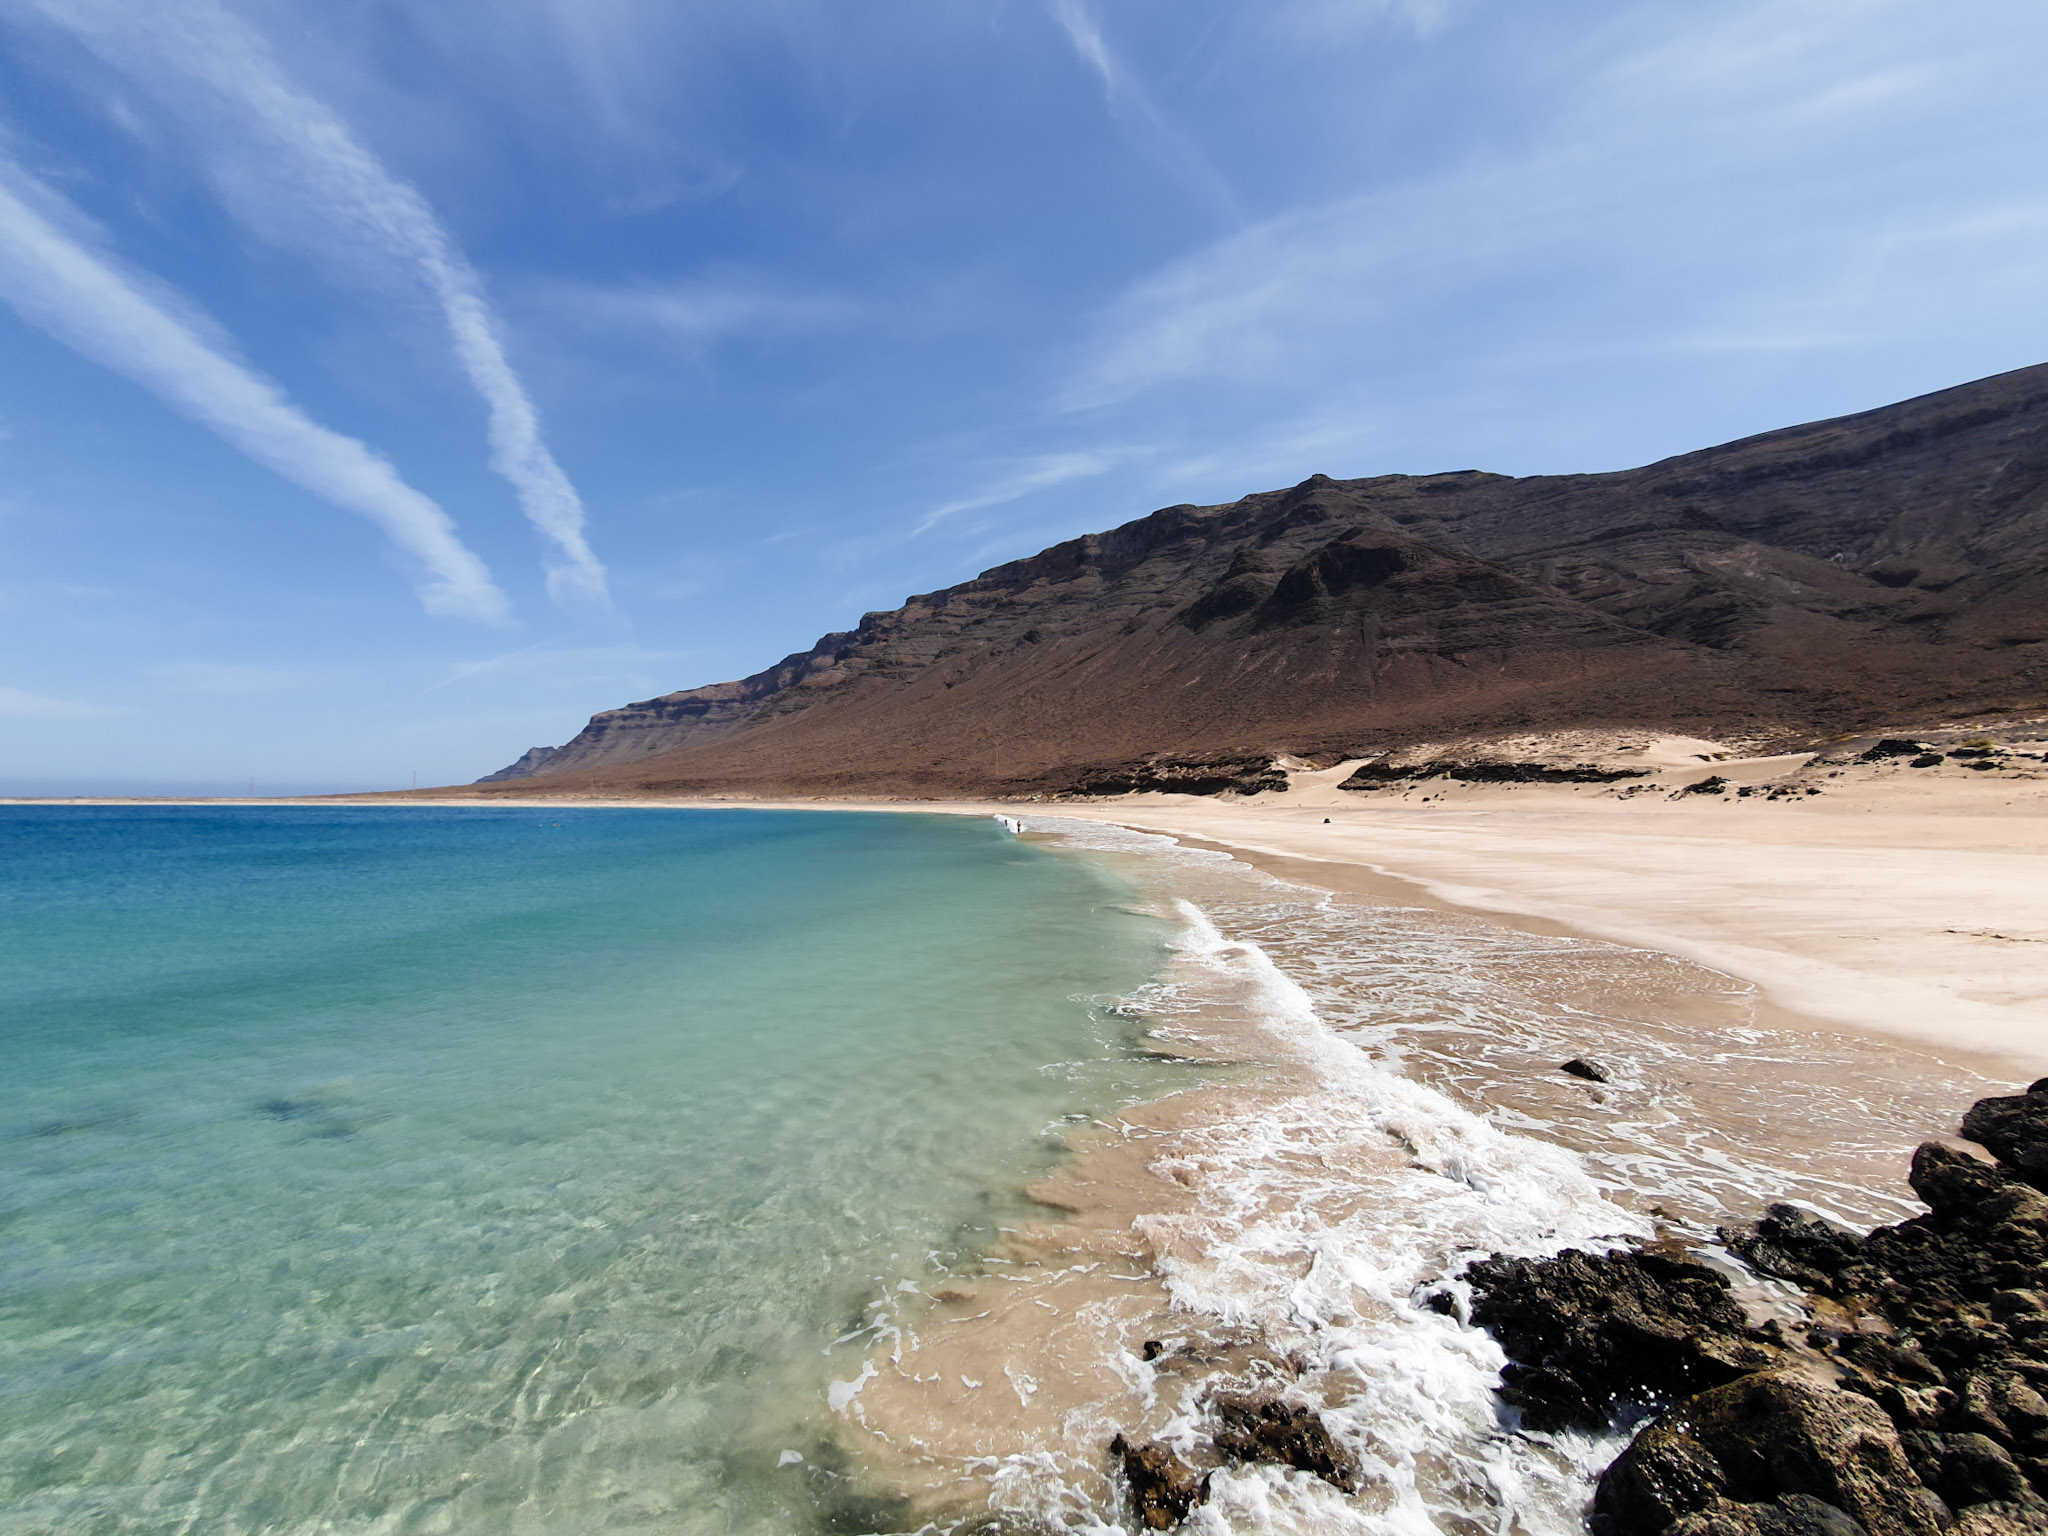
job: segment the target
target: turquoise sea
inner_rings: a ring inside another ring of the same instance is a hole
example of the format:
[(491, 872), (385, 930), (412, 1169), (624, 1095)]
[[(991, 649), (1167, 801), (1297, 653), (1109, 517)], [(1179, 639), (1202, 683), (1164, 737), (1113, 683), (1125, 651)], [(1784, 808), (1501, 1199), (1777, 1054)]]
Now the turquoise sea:
[(0, 806), (0, 1533), (798, 1531), (888, 1529), (892, 1509), (845, 1474), (832, 1443), (828, 1383), (859, 1370), (860, 1347), (826, 1351), (893, 1288), (965, 1257), (1033, 1210), (1022, 1188), (1061, 1155), (1060, 1127), (1165, 1086), (1136, 1022), (1113, 1007), (1161, 966), (1167, 933), (1103, 867), (1020, 843), (994, 821), (910, 815), (735, 811)]

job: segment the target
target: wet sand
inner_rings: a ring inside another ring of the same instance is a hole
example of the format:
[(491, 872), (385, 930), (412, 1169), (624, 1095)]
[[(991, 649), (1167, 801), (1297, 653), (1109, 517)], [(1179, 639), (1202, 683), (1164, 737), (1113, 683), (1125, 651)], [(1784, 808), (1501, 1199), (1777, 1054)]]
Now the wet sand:
[[(1437, 789), (1428, 802), (1370, 797), (1334, 788), (1340, 771), (1298, 776), (1292, 791), (1233, 803), (1146, 795), (1069, 812), (1227, 847), (1254, 861), (1330, 887), (1462, 910), (1679, 955), (1754, 983), (1783, 1014), (1920, 1042), (2028, 1077), (2048, 1071), (2048, 778), (1929, 781), (1897, 769), (1848, 771), (1820, 797), (1789, 803), (1705, 797), (1626, 799), (1612, 792), (1552, 785)], [(1746, 763), (1716, 761), (1689, 776), (1715, 771), (1740, 783)], [(1763, 783), (1786, 759), (1752, 760)]]

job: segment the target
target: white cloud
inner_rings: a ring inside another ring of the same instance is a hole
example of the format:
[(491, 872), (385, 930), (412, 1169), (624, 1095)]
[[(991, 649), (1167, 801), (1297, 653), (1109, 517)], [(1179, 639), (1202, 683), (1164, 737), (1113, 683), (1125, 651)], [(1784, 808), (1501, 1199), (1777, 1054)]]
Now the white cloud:
[(509, 359), (480, 277), (417, 190), (393, 176), (336, 113), (292, 83), (261, 38), (212, 0), (138, 7), (121, 0), (11, 0), (32, 6), (194, 121), (207, 137), (217, 187), (236, 214), (268, 238), (328, 255), (343, 252), (382, 271), (401, 269), (426, 286), (442, 313), (457, 360), (487, 405), (492, 467), (511, 484), (527, 518), (558, 550), (547, 569), (550, 595), (567, 605), (608, 605), (606, 572), (587, 542), (582, 500), (544, 442), (537, 411)]
[(61, 205), (51, 192), (0, 160), (0, 295), (30, 321), (82, 354), (136, 381), (184, 414), (204, 424), (255, 460), (330, 502), (369, 518), (426, 570), (419, 594), (430, 612), (495, 621), (508, 618), (508, 604), (481, 561), (459, 541), (451, 520), (437, 504), (405, 483), (389, 463), (358, 441), (317, 425), (294, 406), (279, 387), (203, 340), (193, 326), (30, 204), (31, 200), (61, 217)]
[(1458, 12), (1468, 8), (1468, 0), (1288, 0), (1274, 5), (1269, 17), (1280, 30), (1317, 44), (1346, 40), (1366, 26), (1383, 25), (1390, 17), (1406, 24), (1418, 37), (1428, 37), (1446, 26)]
[(1104, 474), (1130, 455), (1119, 451), (1079, 451), (1044, 454), (1018, 465), (975, 492), (930, 510), (914, 531), (921, 533), (957, 514), (1009, 503), (1042, 490), (1075, 480)]
[(73, 720), (104, 717), (126, 713), (123, 709), (55, 698), (8, 686), (0, 686), (0, 718), (59, 720)]
[[(1155, 269), (1108, 306), (1056, 400), (1066, 410), (1112, 405), (1180, 384), (1351, 393), (1418, 355), (1486, 360), (1519, 345), (1562, 359), (1586, 330), (1622, 331), (1638, 354), (1690, 350), (1804, 350), (1898, 337), (1907, 325), (1952, 332), (1971, 291), (1941, 274), (2016, 266), (2039, 276), (2043, 268), (2031, 232), (2045, 203), (2034, 185), (1941, 175), (1930, 151), (1960, 100), (1980, 97), (2004, 110), (1980, 130), (1986, 142), (2018, 143), (2033, 125), (2009, 106), (2021, 98), (1996, 50), (1900, 0), (1855, 0), (1855, 4), (1755, 4), (1688, 13), (1625, 14), (1605, 28), (1572, 36), (1573, 88), (1540, 105), (1515, 134), (1442, 170), (1288, 210)], [(1351, 16), (1387, 7), (1322, 6)]]
[(1117, 116), (1133, 127), (1176, 178), (1216, 206), (1233, 224), (1243, 222), (1239, 204), (1227, 183), (1180, 129), (1161, 112), (1139, 79), (1122, 65), (1111, 50), (1099, 22), (1084, 0), (1050, 0), (1051, 12), (1080, 59), (1100, 79), (1105, 101)]

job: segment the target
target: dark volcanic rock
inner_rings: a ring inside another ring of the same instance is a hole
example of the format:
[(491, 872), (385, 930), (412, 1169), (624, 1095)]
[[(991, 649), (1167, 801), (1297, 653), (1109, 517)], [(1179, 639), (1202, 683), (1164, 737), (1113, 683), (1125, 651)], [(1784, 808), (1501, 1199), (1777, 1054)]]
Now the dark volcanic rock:
[(1825, 1505), (1875, 1536), (1928, 1536), (1942, 1526), (1961, 1536), (2048, 1535), (2048, 1255), (2048, 1195), (2031, 1180), (2048, 1167), (2048, 1082), (2019, 1095), (1979, 1101), (1964, 1120), (1964, 1130), (1999, 1156), (1995, 1165), (1932, 1141), (1914, 1153), (1910, 1180), (1930, 1212), (1860, 1237), (1781, 1204), (1750, 1226), (1722, 1229), (1722, 1239), (1755, 1268), (1824, 1295), (1853, 1326), (1813, 1326), (1778, 1367), (1740, 1377), (1668, 1406), (1603, 1476), (1598, 1497), (1599, 1521), (1615, 1536), (1701, 1536), (1785, 1530), (1788, 1519), (1841, 1533)]
[(1566, 1074), (1592, 1082), (1606, 1084), (1610, 1079), (1605, 1069), (1598, 1064), (1583, 1058), (1576, 1057), (1561, 1064), (1558, 1070)]
[(2036, 1500), (2023, 1474), (2005, 1449), (1984, 1434), (1964, 1433), (1921, 1437), (1930, 1443), (1921, 1451), (1932, 1474), (1930, 1485), (1947, 1503), (1956, 1508), (1991, 1502), (2031, 1503)]
[(1721, 1499), (1706, 1508), (1684, 1515), (1668, 1528), (1673, 1536), (1869, 1536), (1864, 1527), (1837, 1507), (1806, 1495), (1786, 1494), (1769, 1503), (1743, 1504)]
[(1188, 759), (1158, 758), (1136, 765), (1086, 772), (1072, 783), (1058, 786), (1063, 791), (1091, 796), (1114, 795), (1137, 792), (1162, 792), (1204, 795), (1228, 793), (1251, 794), (1263, 791), (1286, 791), (1289, 787), (1286, 775), (1268, 757), (1222, 758), (1209, 757)]
[(1472, 1320), (1494, 1334), (1511, 1360), (1503, 1374), (1502, 1396), (1536, 1429), (1604, 1428), (1624, 1402), (1668, 1399), (1723, 1383), (1772, 1363), (1778, 1353), (1748, 1321), (1723, 1275), (1694, 1258), (1649, 1250), (1624, 1250), (1601, 1257), (1570, 1250), (1550, 1259), (1490, 1258), (1471, 1265), (1464, 1274), (1473, 1290)]
[(1434, 760), (1406, 766), (1378, 763), (1363, 764), (1337, 787), (1349, 790), (1367, 790), (1398, 782), (1418, 782), (1439, 778), (1468, 783), (1543, 783), (1606, 784), (1649, 776), (1647, 770), (1607, 769), (1585, 764), (1567, 766), (1526, 762), (1461, 762), (1453, 760)]
[(2048, 1536), (2048, 1513), (2039, 1506), (2007, 1503), (1987, 1503), (1959, 1511), (1951, 1536)]
[(1208, 1479), (1179, 1458), (1170, 1448), (1155, 1441), (1133, 1445), (1120, 1433), (1114, 1437), (1108, 1449), (1119, 1462), (1131, 1496), (1133, 1509), (1145, 1527), (1161, 1531), (1183, 1522), (1196, 1506), (1208, 1501)]
[(1856, 1259), (1861, 1241), (1855, 1234), (1786, 1204), (1772, 1204), (1758, 1223), (1719, 1228), (1719, 1238), (1733, 1251), (1759, 1272), (1798, 1283), (1811, 1289), (1826, 1289), (1838, 1272)]
[(1808, 1498), (1842, 1512), (1874, 1536), (1934, 1536), (1949, 1514), (1922, 1486), (1887, 1415), (1865, 1398), (1824, 1385), (1799, 1370), (1772, 1370), (1751, 1374), (1706, 1391), (1667, 1412), (1637, 1438), (1601, 1479), (1594, 1506), (1615, 1536), (1662, 1531), (1684, 1516), (1714, 1508), (1721, 1499), (1744, 1505), (1772, 1503), (1788, 1495)]
[(525, 752), (518, 760), (504, 768), (474, 781), (479, 785), (513, 781), (525, 779), (545, 771), (550, 762), (561, 749), (553, 747), (534, 747)]
[(1974, 1105), (1964, 1119), (1961, 1133), (1985, 1146), (2000, 1161), (2039, 1187), (2048, 1187), (2048, 1079), (2033, 1084), (2024, 1095), (1983, 1099)]
[(1239, 1461), (1275, 1463), (1310, 1472), (1346, 1492), (1357, 1491), (1360, 1470), (1354, 1456), (1334, 1439), (1318, 1414), (1306, 1406), (1287, 1402), (1276, 1395), (1218, 1395), (1211, 1404), (1218, 1424), (1212, 1435), (1218, 1451)]

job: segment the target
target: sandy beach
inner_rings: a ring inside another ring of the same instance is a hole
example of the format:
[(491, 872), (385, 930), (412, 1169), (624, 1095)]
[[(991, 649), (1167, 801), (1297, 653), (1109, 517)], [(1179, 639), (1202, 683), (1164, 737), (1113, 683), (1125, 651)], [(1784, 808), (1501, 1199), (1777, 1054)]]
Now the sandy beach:
[[(1376, 796), (1338, 788), (1355, 764), (1291, 773), (1289, 790), (1240, 798), (1155, 794), (1060, 802), (493, 797), (487, 805), (601, 804), (625, 807), (835, 809), (1007, 816), (1041, 813), (1110, 823), (1212, 846), (1305, 884), (1488, 917), (1533, 931), (1575, 933), (1678, 956), (1754, 984), (1780, 1022), (1808, 1021), (1884, 1035), (1969, 1056), (1980, 1069), (2022, 1079), (2048, 1072), (2048, 768), (2026, 774), (1918, 773), (1897, 766), (1854, 764), (1817, 776), (1806, 755), (1744, 758), (1712, 742), (1667, 737), (1643, 754), (1651, 778), (1620, 789), (1563, 785), (1440, 785), (1423, 792)], [(461, 788), (360, 797), (379, 806), (464, 804)], [(1765, 799), (1769, 787), (1820, 778), (1824, 793)], [(1682, 792), (1714, 775), (1735, 791), (1715, 796)]]
[[(1288, 790), (1243, 797), (1150, 794), (1026, 804), (1010, 801), (490, 797), (488, 805), (599, 804), (636, 807), (833, 809), (1013, 816), (1036, 813), (1099, 821), (1214, 846), (1305, 884), (1479, 915), (1534, 931), (1574, 933), (1677, 956), (1754, 984), (1777, 1019), (1865, 1031), (1967, 1056), (1987, 1074), (2025, 1079), (2048, 1071), (2048, 771), (1986, 774), (1854, 763), (1820, 772), (1805, 755), (1745, 757), (1717, 742), (1663, 737), (1638, 754), (1650, 776), (1621, 788), (1546, 784), (1439, 785), (1410, 794), (1363, 794), (1338, 788), (1356, 764), (1290, 773)], [(374, 804), (464, 804), (463, 789), (362, 797)], [(1822, 793), (1766, 798), (1773, 786), (1824, 784)], [(1712, 776), (1729, 784), (1720, 796), (1683, 792)]]
[[(1848, 775), (1825, 795), (1792, 803), (1701, 796), (1638, 798), (1545, 785), (1452, 789), (1427, 802), (1374, 799), (1334, 788), (1335, 771), (1304, 776), (1289, 792), (1229, 803), (1183, 796), (1133, 796), (1111, 807), (1063, 807), (1061, 811), (1223, 846), (1294, 879), (1542, 924), (1673, 954), (1754, 983), (1782, 1013), (2004, 1061), (2017, 1077), (2048, 1072), (2048, 780), (1931, 783), (1874, 770)], [(1734, 760), (1712, 766), (1733, 781), (1747, 765)]]

